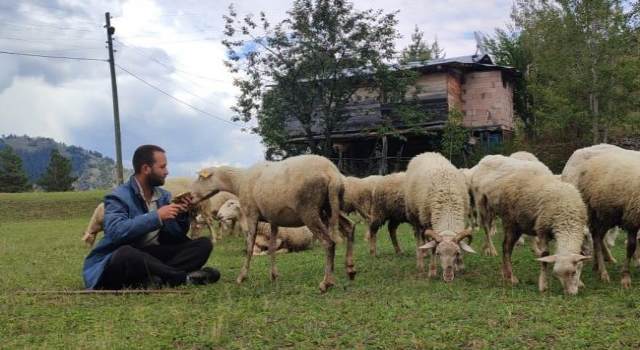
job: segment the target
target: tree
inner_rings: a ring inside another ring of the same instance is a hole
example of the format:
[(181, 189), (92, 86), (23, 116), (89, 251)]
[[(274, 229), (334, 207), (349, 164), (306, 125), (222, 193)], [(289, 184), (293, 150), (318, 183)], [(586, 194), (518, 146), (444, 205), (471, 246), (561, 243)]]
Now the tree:
[(444, 57), (443, 50), (440, 48), (436, 37), (433, 43), (430, 45), (427, 41), (423, 40), (424, 33), (420, 31), (417, 25), (416, 25), (411, 36), (412, 40), (411, 44), (402, 50), (402, 56), (400, 60), (401, 65), (414, 61), (422, 61), (441, 58)]
[(533, 98), (533, 111), (538, 134), (551, 134), (574, 138), (590, 138), (590, 143), (607, 142), (613, 127), (623, 128), (629, 117), (638, 107), (638, 77), (640, 73), (640, 61), (629, 12), (625, 12), (624, 0), (579, 0), (531, 1), (519, 0), (514, 6), (512, 17), (516, 30), (520, 35), (519, 41), (532, 57), (526, 74), (528, 89)]
[(23, 161), (14, 151), (12, 147), (7, 144), (6, 143), (4, 149), (0, 153), (0, 192), (10, 193), (27, 192), (30, 188), (30, 183), (23, 167)]
[[(313, 153), (329, 155), (332, 151), (331, 138), (333, 131), (350, 117), (349, 106), (371, 96), (363, 97), (355, 92), (364, 88), (372, 95), (376, 95), (384, 103), (387, 95), (402, 96), (395, 103), (403, 104), (408, 87), (390, 83), (390, 63), (395, 55), (394, 43), (399, 36), (395, 29), (397, 12), (387, 14), (373, 10), (359, 11), (354, 9), (353, 4), (343, 0), (296, 0), (286, 19), (273, 26), (262, 12), (257, 20), (250, 14), (240, 19), (232, 6), (226, 16), (225, 45), (228, 50), (228, 59), (225, 63), (232, 73), (244, 73), (233, 81), (241, 92), (233, 109), (236, 114), (234, 121), (257, 121), (257, 125), (250, 130), (259, 134), (272, 154), (288, 147), (284, 144), (288, 137), (286, 126), (287, 117), (298, 121), (304, 131), (308, 148)], [(411, 72), (396, 72), (404, 77), (401, 81), (416, 81), (418, 75)], [(403, 111), (391, 117), (412, 120), (416, 113)], [(323, 139), (318, 143), (315, 137), (319, 129)], [(402, 92), (385, 90), (382, 94), (382, 89), (392, 88)]]
[(56, 148), (51, 149), (51, 156), (49, 164), (37, 184), (41, 186), (48, 192), (57, 192), (72, 191), (73, 187), (72, 185), (78, 178), (71, 176), (72, 165), (70, 160), (62, 156)]

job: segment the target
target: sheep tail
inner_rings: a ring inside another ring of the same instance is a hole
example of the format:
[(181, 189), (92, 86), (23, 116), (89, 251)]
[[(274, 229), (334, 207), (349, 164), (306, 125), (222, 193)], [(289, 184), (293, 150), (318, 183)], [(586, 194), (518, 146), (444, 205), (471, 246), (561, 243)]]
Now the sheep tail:
[(330, 178), (328, 185), (328, 194), (330, 210), (328, 225), (329, 235), (335, 243), (341, 243), (342, 239), (339, 232), (340, 205), (344, 192), (344, 184), (340, 175), (335, 175)]

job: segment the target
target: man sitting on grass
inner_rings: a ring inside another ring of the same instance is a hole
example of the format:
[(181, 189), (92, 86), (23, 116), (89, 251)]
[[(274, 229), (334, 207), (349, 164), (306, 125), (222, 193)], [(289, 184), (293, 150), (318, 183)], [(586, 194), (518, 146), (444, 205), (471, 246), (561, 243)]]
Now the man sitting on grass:
[(171, 202), (171, 193), (157, 186), (162, 186), (168, 174), (166, 154), (162, 148), (152, 145), (143, 145), (136, 150), (133, 157), (134, 174), (128, 182), (118, 187), (104, 198), (105, 209), (104, 222), (104, 236), (88, 255), (84, 262), (83, 275), (85, 284), (88, 289), (105, 289), (114, 290), (126, 288), (139, 288), (158, 287), (163, 285), (174, 286), (185, 284), (204, 284), (216, 282), (220, 276), (219, 270), (209, 267), (203, 267), (209, 258), (213, 248), (210, 238), (202, 237), (192, 240), (186, 236), (189, 229), (188, 211), (190, 204), (190, 196), (186, 195), (178, 201)]

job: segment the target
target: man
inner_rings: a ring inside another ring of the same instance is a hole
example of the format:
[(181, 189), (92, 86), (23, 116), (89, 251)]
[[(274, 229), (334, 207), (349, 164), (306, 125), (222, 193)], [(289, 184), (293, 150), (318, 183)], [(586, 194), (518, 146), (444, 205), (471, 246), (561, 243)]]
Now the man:
[(120, 186), (105, 197), (104, 236), (87, 257), (84, 264), (83, 273), (85, 284), (88, 289), (113, 289), (149, 287), (164, 285), (173, 286), (184, 284), (205, 284), (215, 282), (220, 278), (219, 270), (209, 267), (201, 268), (207, 261), (214, 246), (208, 238), (202, 237), (192, 240), (186, 236), (189, 229), (188, 211), (191, 197), (186, 196), (176, 203), (171, 203), (171, 193), (157, 186), (162, 186), (168, 174), (166, 154), (163, 149), (154, 145), (143, 145), (136, 150), (133, 157), (134, 174), (127, 183)]

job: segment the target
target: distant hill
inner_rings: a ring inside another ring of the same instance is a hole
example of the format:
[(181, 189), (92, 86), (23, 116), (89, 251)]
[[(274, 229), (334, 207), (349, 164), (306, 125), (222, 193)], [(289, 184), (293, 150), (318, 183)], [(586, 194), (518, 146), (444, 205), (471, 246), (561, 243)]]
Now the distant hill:
[[(9, 144), (22, 159), (25, 172), (32, 183), (36, 183), (49, 164), (51, 151), (55, 146), (61, 154), (72, 162), (72, 175), (79, 178), (73, 185), (75, 190), (79, 191), (86, 190), (114, 188), (117, 181), (115, 161), (97, 152), (88, 150), (75, 146), (67, 146), (66, 144), (57, 142), (50, 138), (8, 135), (1, 135), (0, 140), (0, 150), (4, 149), (5, 145)], [(124, 169), (125, 179), (134, 171)]]

